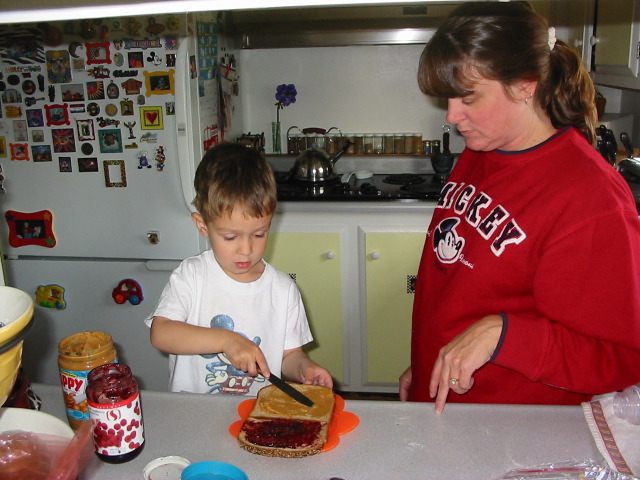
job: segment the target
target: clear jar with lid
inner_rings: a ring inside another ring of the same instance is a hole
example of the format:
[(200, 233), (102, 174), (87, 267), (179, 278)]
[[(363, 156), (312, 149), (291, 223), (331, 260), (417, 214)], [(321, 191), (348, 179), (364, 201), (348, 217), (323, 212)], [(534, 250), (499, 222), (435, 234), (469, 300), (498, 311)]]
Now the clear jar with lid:
[(301, 144), (300, 139), (303, 135), (298, 126), (291, 126), (287, 131), (287, 154), (297, 154), (301, 152), (300, 147)]
[(413, 146), (413, 153), (421, 155), (425, 153), (424, 152), (422, 141), (422, 134), (418, 133), (414, 133), (412, 134)]
[(383, 136), (383, 153), (386, 154), (393, 154), (394, 152), (394, 134), (392, 133), (385, 133)]
[(354, 134), (353, 139), (354, 145), (354, 149), (353, 153), (358, 154), (363, 154), (364, 152), (364, 136), (361, 134)]
[(95, 368), (88, 374), (87, 397), (92, 427), (95, 451), (97, 456), (104, 461), (110, 463), (122, 463), (133, 459), (141, 452), (144, 446), (144, 429), (138, 384), (130, 369), (127, 365), (119, 363), (109, 363)]
[(58, 347), (58, 365), (66, 412), (69, 424), (74, 430), (78, 428), (84, 423), (89, 421), (89, 413), (86, 395), (87, 379), (89, 372), (96, 367), (117, 361), (117, 354), (111, 336), (107, 333), (100, 331), (86, 331), (77, 333), (60, 340)]
[(379, 133), (373, 135), (373, 152), (376, 154), (382, 154), (383, 152), (383, 134)]
[(334, 156), (338, 152), (341, 147), (342, 132), (336, 127), (331, 127), (325, 135), (325, 150), (330, 156)]
[(394, 153), (397, 154), (404, 154), (405, 152), (405, 145), (404, 136), (406, 136), (402, 133), (398, 133), (394, 134)]
[(408, 133), (404, 133), (404, 153), (406, 154), (410, 154), (414, 153), (414, 146), (413, 135), (415, 134), (411, 133), (407, 132)]
[(364, 147), (364, 153), (367, 154), (372, 154), (374, 151), (374, 135), (372, 134), (365, 134), (364, 137), (363, 143)]

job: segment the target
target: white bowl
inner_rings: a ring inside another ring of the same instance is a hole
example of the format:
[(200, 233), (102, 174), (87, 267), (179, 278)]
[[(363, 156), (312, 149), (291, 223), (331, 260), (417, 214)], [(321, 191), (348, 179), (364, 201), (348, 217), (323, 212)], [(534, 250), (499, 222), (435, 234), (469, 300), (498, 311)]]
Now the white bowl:
[(18, 430), (34, 433), (57, 435), (62, 437), (71, 439), (74, 435), (73, 431), (67, 423), (51, 415), (44, 412), (29, 409), (19, 408), (0, 408), (0, 432), (4, 432)]

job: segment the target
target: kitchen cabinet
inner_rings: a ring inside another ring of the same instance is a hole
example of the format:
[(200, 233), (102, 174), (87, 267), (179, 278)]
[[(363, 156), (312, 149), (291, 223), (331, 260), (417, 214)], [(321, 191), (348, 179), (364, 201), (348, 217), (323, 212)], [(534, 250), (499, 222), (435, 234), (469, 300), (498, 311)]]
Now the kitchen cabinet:
[(327, 226), (328, 234), (321, 231), (311, 232), (272, 232), (269, 237), (269, 244), (264, 257), (279, 270), (289, 274), (296, 282), (301, 292), (314, 338), (314, 343), (309, 352), (311, 358), (329, 370), (339, 382), (343, 382), (344, 358), (341, 340), (343, 336), (342, 325), (342, 298), (340, 265), (341, 251), (341, 240), (340, 227)]
[(592, 68), (594, 75), (594, 81), (599, 84), (617, 87), (639, 89), (640, 85), (640, 0), (599, 0), (597, 4), (595, 22), (595, 35), (591, 41), (595, 46), (593, 53)]
[(426, 232), (425, 228), (416, 232), (399, 232), (395, 231), (381, 232), (378, 227), (373, 227), (374, 231), (363, 231), (365, 247), (364, 253), (365, 269), (364, 283), (366, 300), (366, 368), (364, 376), (366, 385), (387, 385), (396, 383), (400, 374), (410, 363), (411, 320), (416, 276)]
[(435, 205), (431, 202), (414, 201), (410, 202), (281, 202), (274, 218), (267, 251), (264, 256), (272, 265), (294, 277), (301, 291), (315, 340), (309, 352), (311, 357), (330, 370), (337, 381), (337, 388), (345, 391), (398, 392), (398, 377), (409, 364), (411, 321), (414, 282), (427, 228)]

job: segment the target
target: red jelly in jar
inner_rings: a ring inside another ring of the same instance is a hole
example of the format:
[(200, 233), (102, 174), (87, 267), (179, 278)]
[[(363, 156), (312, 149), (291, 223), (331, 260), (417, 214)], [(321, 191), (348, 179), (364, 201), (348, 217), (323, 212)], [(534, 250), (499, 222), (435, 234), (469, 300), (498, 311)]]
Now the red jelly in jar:
[(93, 434), (95, 450), (98, 457), (109, 463), (122, 463), (133, 459), (142, 451), (144, 444), (144, 431), (141, 406), (138, 385), (130, 369), (127, 365), (119, 363), (110, 363), (94, 368), (89, 374), (86, 392), (90, 418)]

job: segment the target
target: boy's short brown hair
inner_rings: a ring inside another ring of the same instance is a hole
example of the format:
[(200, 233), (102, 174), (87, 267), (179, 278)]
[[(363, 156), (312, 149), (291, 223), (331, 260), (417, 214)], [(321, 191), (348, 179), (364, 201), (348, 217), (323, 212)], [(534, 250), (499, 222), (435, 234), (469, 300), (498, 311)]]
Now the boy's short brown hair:
[(273, 214), (276, 208), (277, 198), (275, 178), (271, 167), (264, 157), (256, 150), (237, 144), (226, 142), (214, 147), (206, 152), (196, 171), (194, 182), (196, 194), (193, 204), (206, 222), (225, 214), (230, 215), (235, 207), (241, 206), (248, 215), (257, 218)]

